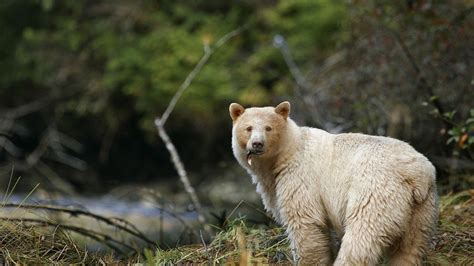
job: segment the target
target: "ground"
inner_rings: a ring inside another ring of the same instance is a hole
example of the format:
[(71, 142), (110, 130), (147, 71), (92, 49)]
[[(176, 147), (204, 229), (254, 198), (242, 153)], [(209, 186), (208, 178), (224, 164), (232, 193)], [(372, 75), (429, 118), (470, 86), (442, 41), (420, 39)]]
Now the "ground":
[[(165, 250), (159, 249), (145, 250), (140, 254), (132, 254), (128, 256), (116, 256), (112, 253), (104, 254), (91, 254), (87, 252), (74, 242), (68, 233), (58, 228), (51, 229), (40, 227), (25, 226), (22, 222), (14, 222), (6, 220), (0, 221), (0, 263), (18, 263), (22, 264), (53, 263), (114, 263), (147, 262), (155, 264), (172, 263), (170, 264), (191, 263), (204, 264), (209, 262), (213, 264), (232, 263), (246, 264), (251, 263), (270, 263), (289, 264), (291, 259), (289, 247), (282, 228), (259, 225), (249, 225), (243, 217), (232, 221), (223, 229), (219, 231), (210, 244), (200, 244), (178, 247)], [(433, 249), (424, 260), (427, 265), (474, 265), (474, 200), (474, 189), (442, 196), (440, 202), (440, 219), (436, 236), (432, 239)]]

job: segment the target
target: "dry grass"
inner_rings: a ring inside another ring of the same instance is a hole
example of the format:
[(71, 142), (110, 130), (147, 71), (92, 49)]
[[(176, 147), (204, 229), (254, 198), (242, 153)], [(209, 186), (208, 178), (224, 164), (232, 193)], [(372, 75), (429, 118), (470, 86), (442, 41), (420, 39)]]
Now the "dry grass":
[(474, 188), (460, 193), (443, 196), (440, 201), (440, 219), (437, 234), (433, 241), (434, 248), (427, 256), (425, 260), (428, 265), (474, 265)]
[[(280, 228), (273, 228), (261, 229), (248, 227), (243, 220), (237, 220), (224, 231), (220, 232), (209, 246), (200, 245), (186, 246), (168, 250), (146, 251), (146, 257), (147, 261), (158, 264), (185, 264), (189, 263), (198, 264), (220, 264), (237, 263), (245, 265), (250, 264), (291, 264), (288, 242), (284, 235), (284, 231)], [(469, 190), (460, 193), (443, 196), (440, 200), (440, 218), (438, 231), (433, 241), (433, 250), (426, 256), (424, 265), (474, 265), (474, 190)]]
[[(79, 264), (100, 264), (121, 263), (125, 264), (142, 261), (158, 265), (167, 264), (238, 264), (290, 264), (291, 253), (283, 229), (258, 226), (250, 226), (241, 219), (236, 219), (228, 225), (226, 229), (219, 232), (211, 243), (206, 245), (202, 244), (183, 246), (167, 250), (145, 250), (141, 260), (136, 255), (119, 261), (110, 254), (106, 255), (89, 254), (72, 239), (68, 233), (59, 228), (33, 226), (20, 222), (0, 221), (0, 264)], [(433, 240), (433, 249), (424, 260), (426, 265), (474, 265), (474, 210), (474, 190), (468, 190), (460, 193), (444, 196), (440, 199), (440, 221), (437, 235)]]
[(186, 264), (190, 263), (197, 264), (238, 264), (242, 265), (253, 264), (289, 264), (290, 252), (287, 239), (282, 228), (254, 228), (250, 227), (241, 219), (236, 219), (229, 225), (227, 229), (217, 234), (212, 242), (208, 245), (193, 245), (180, 247), (168, 250), (146, 251), (145, 254), (146, 260), (157, 265), (165, 265)]
[(40, 264), (63, 263), (67, 264), (74, 263), (83, 263), (87, 264), (97, 262), (90, 256), (71, 239), (69, 235), (58, 228), (54, 229), (43, 227), (25, 225), (20, 222), (0, 221), (0, 264)]

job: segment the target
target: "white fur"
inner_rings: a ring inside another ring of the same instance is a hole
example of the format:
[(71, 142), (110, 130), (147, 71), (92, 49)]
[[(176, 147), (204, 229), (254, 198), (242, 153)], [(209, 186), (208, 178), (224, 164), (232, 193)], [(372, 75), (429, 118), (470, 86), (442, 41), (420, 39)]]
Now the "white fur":
[[(246, 123), (251, 123), (260, 134), (267, 134), (263, 129), (274, 109), (270, 107), (247, 109), (234, 118), (232, 146), (234, 154), (238, 161), (251, 175), (266, 209), (271, 212), (276, 220), (286, 226), (288, 235), (300, 263), (304, 264), (339, 265), (376, 265), (385, 253), (393, 265), (419, 265), (436, 223), (437, 215), (437, 199), (434, 167), (427, 159), (406, 143), (392, 138), (354, 134), (341, 134), (335, 135), (318, 129), (298, 126), (289, 118), (283, 119), (284, 129), (279, 138), (278, 147), (265, 157), (253, 156), (251, 166), (247, 161), (247, 151), (238, 144), (237, 136), (244, 133), (236, 129), (244, 116)], [(336, 235), (341, 241), (339, 252), (334, 254), (330, 231), (334, 231)]]

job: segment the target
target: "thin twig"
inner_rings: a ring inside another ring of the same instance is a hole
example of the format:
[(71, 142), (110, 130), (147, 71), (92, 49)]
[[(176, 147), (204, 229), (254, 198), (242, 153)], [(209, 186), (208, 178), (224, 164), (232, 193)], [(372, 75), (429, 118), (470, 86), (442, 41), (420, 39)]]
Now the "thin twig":
[(159, 244), (161, 244), (165, 241), (163, 239), (164, 234), (163, 229), (163, 212), (161, 208), (159, 210), (159, 239), (158, 238)]
[(246, 27), (239, 27), (220, 38), (212, 48), (206, 45), (204, 49), (204, 54), (194, 68), (188, 75), (175, 94), (169, 103), (165, 111), (159, 120), (163, 126), (165, 124), (169, 116), (174, 109), (175, 106), (182, 94), (190, 85), (193, 80), (196, 76), (202, 69), (209, 59), (213, 53), (230, 39), (235, 36), (241, 33)]
[(284, 60), (287, 65), (289, 70), (298, 86), (308, 91), (309, 91), (311, 87), (303, 76), (292, 55), (284, 37), (278, 34), (274, 36), (273, 43), (275, 47), (279, 49), (282, 54)]
[(155, 123), (158, 130), (159, 135), (163, 141), (171, 156), (171, 159), (185, 188), (186, 191), (189, 195), (193, 204), (198, 215), (198, 219), (200, 223), (205, 224), (206, 220), (202, 213), (202, 206), (198, 198), (194, 188), (191, 184), (187, 175), (186, 171), (177, 151), (174, 145), (171, 141), (169, 137), (162, 124), (158, 122), (159, 123)]
[(202, 231), (200, 229), (199, 231), (201, 240), (205, 250), (205, 252), (207, 256), (209, 264), (210, 265), (211, 258), (210, 255), (207, 245), (203, 237)]
[[(160, 214), (160, 227), (162, 227), (163, 220), (163, 213), (170, 215), (173, 218), (180, 222), (186, 230), (192, 230), (192, 227), (186, 223), (186, 221), (177, 214), (163, 208), (156, 208), (159, 210)], [(164, 228), (160, 228), (162, 229)]]
[[(67, 208), (49, 205), (37, 205), (21, 204), (23, 205), (12, 203), (8, 203), (1, 206), (1, 207), (6, 208), (15, 208), (34, 209), (38, 209), (58, 212), (62, 212), (67, 213), (73, 216), (77, 216), (81, 215), (90, 217), (103, 222), (111, 226), (115, 227), (128, 233), (138, 238), (151, 245), (155, 246), (155, 243), (149, 239), (141, 232), (135, 228), (136, 232), (116, 222), (109, 218), (83, 210)], [(129, 226), (129, 222), (122, 219), (120, 221), (127, 223)]]

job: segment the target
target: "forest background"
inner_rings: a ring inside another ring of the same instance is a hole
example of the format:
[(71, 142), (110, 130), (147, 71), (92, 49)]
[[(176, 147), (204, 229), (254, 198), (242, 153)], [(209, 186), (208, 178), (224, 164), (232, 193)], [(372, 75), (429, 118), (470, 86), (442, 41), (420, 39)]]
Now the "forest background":
[[(17, 174), (24, 177), (21, 185), (30, 188), (37, 183), (65, 192), (101, 193), (119, 184), (173, 179), (176, 175), (168, 153), (156, 132), (153, 120), (162, 113), (184, 79), (203, 54), (203, 49), (230, 31), (245, 28), (215, 52), (180, 100), (166, 127), (190, 173), (200, 173), (218, 169), (224, 170), (234, 163), (230, 147), (231, 124), (227, 110), (230, 102), (238, 102), (246, 106), (273, 105), (288, 98), (293, 104), (293, 117), (302, 125), (315, 126), (334, 132), (358, 132), (395, 137), (407, 141), (434, 161), (440, 173), (440, 182), (455, 183), (462, 180), (448, 180), (451, 172), (472, 171), (473, 142), (472, 125), (474, 96), (473, 89), (473, 25), (472, 2), (468, 1), (217, 1), (101, 1), (7, 0), (0, 3), (0, 158), (2, 185), (7, 181), (13, 165)], [(215, 176), (196, 174), (196, 183)]]
[[(237, 33), (214, 52), (179, 100), (165, 127), (205, 205), (215, 206), (219, 200), (235, 203), (246, 195), (239, 188), (241, 183), (248, 183), (247, 193), (255, 196), (249, 177), (237, 165), (231, 151), (231, 123), (227, 109), (231, 102), (238, 102), (246, 106), (274, 105), (284, 100), (292, 102), (292, 116), (299, 124), (321, 128), (334, 133), (357, 132), (394, 137), (408, 142), (430, 159), (437, 167), (439, 189), (442, 194), (472, 188), (474, 167), (474, 13), (473, 2), (469, 0), (440, 1), (436, 0), (379, 1), (371, 0), (335, 1), (328, 0), (265, 1), (179, 1), (108, 1), (2, 0), (0, 7), (0, 188), (7, 188), (11, 174), (23, 177), (14, 192), (26, 193), (40, 183), (38, 190), (50, 194), (91, 196), (107, 194), (123, 186), (154, 188), (169, 200), (184, 191), (168, 152), (157, 133), (155, 118), (160, 117), (184, 80), (207, 50), (212, 48), (221, 37), (230, 32)], [(180, 204), (191, 203), (185, 193)], [(229, 181), (230, 186), (224, 189), (219, 184)], [(221, 191), (225, 196), (212, 198)]]

